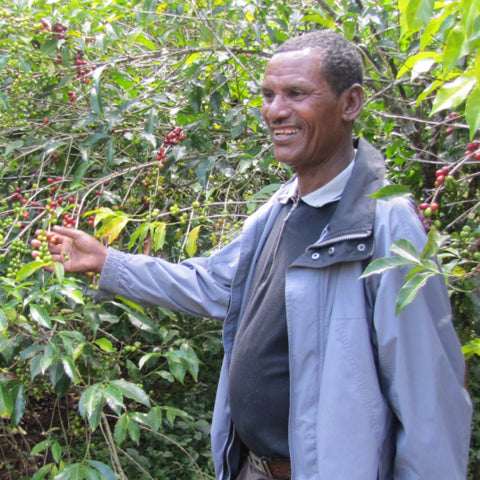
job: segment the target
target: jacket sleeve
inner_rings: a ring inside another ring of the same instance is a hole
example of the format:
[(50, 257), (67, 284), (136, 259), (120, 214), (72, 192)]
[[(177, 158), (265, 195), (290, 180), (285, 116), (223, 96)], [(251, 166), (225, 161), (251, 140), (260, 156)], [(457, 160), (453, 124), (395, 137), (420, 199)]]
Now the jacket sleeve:
[(221, 250), (207, 258), (196, 257), (177, 264), (169, 262), (157, 257), (124, 253), (109, 247), (105, 264), (99, 282), (99, 290), (96, 297), (97, 301), (109, 300), (118, 295), (145, 306), (159, 306), (201, 317), (224, 318), (230, 302), (230, 288), (238, 257), (239, 241), (234, 241)]
[[(470, 436), (471, 403), (464, 386), (464, 360), (456, 333), (452, 324), (450, 304), (444, 279), (439, 274), (429, 279), (425, 286), (420, 289), (413, 302), (395, 316), (395, 299), (405, 280), (406, 270), (394, 269), (384, 273), (378, 282), (373, 321), (378, 347), (379, 379), (388, 402), (397, 420), (395, 433), (396, 453), (393, 468), (394, 480), (464, 480), (466, 476)], [(426, 237), (422, 226), (410, 205), (402, 201), (392, 205), (387, 216), (387, 222), (379, 225), (376, 235), (378, 251), (387, 257), (392, 242), (401, 238), (409, 239), (421, 253)]]

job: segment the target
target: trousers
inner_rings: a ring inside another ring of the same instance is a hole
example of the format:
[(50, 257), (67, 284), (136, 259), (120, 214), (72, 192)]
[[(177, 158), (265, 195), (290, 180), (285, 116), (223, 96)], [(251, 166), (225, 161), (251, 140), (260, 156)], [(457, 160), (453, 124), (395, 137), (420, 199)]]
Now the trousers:
[(254, 466), (252, 462), (250, 457), (246, 458), (243, 465), (240, 471), (235, 480), (275, 480), (275, 478), (269, 477), (258, 471)]

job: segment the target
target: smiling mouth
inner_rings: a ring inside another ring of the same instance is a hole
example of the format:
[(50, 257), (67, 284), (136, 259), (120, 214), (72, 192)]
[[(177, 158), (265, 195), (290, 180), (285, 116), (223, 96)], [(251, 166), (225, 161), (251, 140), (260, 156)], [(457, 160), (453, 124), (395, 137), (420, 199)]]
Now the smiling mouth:
[(280, 129), (276, 128), (278, 129), (273, 129), (273, 133), (275, 137), (285, 136), (295, 134), (299, 132), (299, 129), (297, 128), (284, 128)]

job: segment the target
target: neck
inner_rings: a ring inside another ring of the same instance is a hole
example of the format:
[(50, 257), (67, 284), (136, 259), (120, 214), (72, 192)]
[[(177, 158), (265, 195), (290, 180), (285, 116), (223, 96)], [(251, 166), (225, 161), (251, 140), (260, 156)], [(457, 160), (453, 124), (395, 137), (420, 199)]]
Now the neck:
[(327, 184), (339, 174), (350, 164), (354, 157), (355, 153), (352, 142), (347, 149), (339, 150), (326, 162), (319, 162), (318, 164), (303, 171), (296, 170), (298, 182), (298, 195), (303, 196), (308, 194)]

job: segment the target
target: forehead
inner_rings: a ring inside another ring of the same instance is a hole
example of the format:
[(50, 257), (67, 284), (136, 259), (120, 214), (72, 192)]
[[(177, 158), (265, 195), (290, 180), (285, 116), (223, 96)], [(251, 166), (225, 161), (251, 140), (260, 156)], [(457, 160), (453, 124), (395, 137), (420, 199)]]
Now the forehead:
[(310, 83), (323, 83), (325, 80), (320, 70), (321, 58), (322, 58), (321, 51), (317, 49), (302, 49), (304, 50), (276, 53), (270, 60), (266, 68), (263, 83), (264, 86), (280, 82), (283, 84), (293, 82)]

